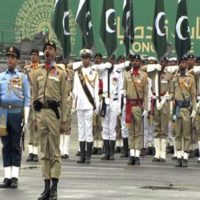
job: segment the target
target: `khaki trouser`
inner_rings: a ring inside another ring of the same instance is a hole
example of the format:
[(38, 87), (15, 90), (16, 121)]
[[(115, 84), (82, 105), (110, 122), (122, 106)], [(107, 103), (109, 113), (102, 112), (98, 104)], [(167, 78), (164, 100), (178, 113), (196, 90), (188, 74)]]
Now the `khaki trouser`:
[(169, 104), (170, 103), (166, 102), (165, 103), (163, 106), (162, 110), (158, 111), (156, 107), (155, 109), (153, 118), (155, 127), (154, 132), (154, 138), (167, 139), (168, 130), (169, 118)]
[(139, 150), (143, 147), (143, 131), (141, 130), (142, 128), (143, 119), (142, 118), (142, 111), (143, 111), (141, 107), (137, 106), (136, 107), (132, 107), (131, 113), (132, 111), (132, 120), (131, 127), (129, 129), (129, 147), (130, 149)]
[(195, 118), (195, 124), (196, 130), (197, 140), (200, 141), (200, 114), (198, 113)]
[(182, 142), (183, 144), (183, 148), (184, 152), (188, 152), (190, 151), (191, 133), (191, 126), (190, 111), (186, 108), (181, 108), (180, 111), (179, 115), (176, 120), (175, 127), (175, 133), (176, 149), (177, 151), (181, 151), (182, 149)]
[(33, 110), (31, 109), (29, 113), (28, 124), (29, 122), (29, 132), (28, 130), (29, 134), (29, 140), (28, 144), (31, 145), (35, 146), (35, 147), (39, 146), (39, 133), (33, 129)]
[(94, 114), (93, 119), (94, 117), (93, 122), (93, 139), (96, 140), (102, 140), (102, 122), (100, 114)]
[(38, 128), (38, 129), (40, 133), (40, 137), (41, 157), (41, 161), (42, 171), (44, 179), (59, 178), (61, 173), (61, 155), (59, 146), (60, 140), (60, 120), (56, 118), (56, 116), (54, 112), (50, 109), (43, 109), (39, 112), (37, 112)]

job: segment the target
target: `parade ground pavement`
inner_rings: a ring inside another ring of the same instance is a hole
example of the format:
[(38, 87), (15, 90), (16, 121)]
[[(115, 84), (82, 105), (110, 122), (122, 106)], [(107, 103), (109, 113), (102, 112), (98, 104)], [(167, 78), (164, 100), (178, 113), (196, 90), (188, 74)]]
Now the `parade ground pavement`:
[[(128, 158), (120, 158), (120, 154), (115, 154), (116, 160), (114, 161), (100, 161), (100, 155), (92, 156), (91, 164), (76, 164), (78, 157), (74, 155), (76, 154), (78, 148), (77, 137), (77, 127), (75, 119), (73, 121), (71, 142), (70, 157), (68, 160), (62, 160), (62, 174), (58, 186), (58, 200), (104, 200), (108, 199), (113, 200), (200, 200), (200, 164), (197, 164), (197, 158), (190, 159), (188, 168), (178, 168), (174, 167), (175, 161), (171, 161), (171, 155), (168, 155), (166, 163), (152, 163), (152, 156), (146, 156), (141, 159), (141, 166), (127, 166)], [(26, 159), (28, 155), (27, 148), (23, 154), (22, 164), (20, 172), (19, 185), (18, 189), (0, 189), (0, 200), (37, 200), (37, 198), (43, 190), (43, 182), (41, 174), (41, 168), (39, 163), (27, 163)], [(3, 178), (2, 155), (0, 158), (1, 165), (0, 172), (1, 182)]]

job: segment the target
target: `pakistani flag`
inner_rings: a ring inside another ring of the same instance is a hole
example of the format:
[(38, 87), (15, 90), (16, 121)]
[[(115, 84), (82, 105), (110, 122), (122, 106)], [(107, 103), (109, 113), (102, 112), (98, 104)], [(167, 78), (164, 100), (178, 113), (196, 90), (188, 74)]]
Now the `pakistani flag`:
[(90, 0), (80, 0), (76, 16), (76, 21), (80, 28), (83, 36), (83, 47), (86, 48), (91, 49), (94, 45), (93, 28), (91, 14)]
[(133, 5), (132, 0), (124, 0), (123, 9), (122, 28), (123, 27), (125, 31), (124, 34), (124, 41), (126, 52), (127, 57), (129, 54), (130, 46), (133, 42), (134, 38), (134, 28), (133, 11)]
[(175, 46), (178, 58), (180, 58), (183, 56), (190, 50), (191, 46), (190, 35), (190, 31), (187, 12), (186, 0), (178, 0), (178, 4), (176, 22), (175, 40)]
[(52, 25), (56, 35), (63, 49), (64, 54), (64, 58), (68, 57), (70, 55), (71, 51), (70, 37), (69, 24), (69, 15), (68, 4), (68, 0), (56, 0), (55, 5), (55, 7), (53, 15)]
[(103, 0), (103, 7), (101, 19), (100, 32), (101, 37), (105, 46), (107, 52), (107, 56), (109, 57), (113, 54), (117, 47), (117, 40), (116, 23), (116, 18), (115, 13), (114, 4), (113, 0)]
[(155, 0), (155, 8), (154, 17), (153, 28), (152, 37), (152, 41), (154, 45), (155, 50), (157, 54), (157, 56), (159, 60), (166, 54), (167, 50), (166, 30), (165, 27), (165, 15), (164, 4), (164, 0)]

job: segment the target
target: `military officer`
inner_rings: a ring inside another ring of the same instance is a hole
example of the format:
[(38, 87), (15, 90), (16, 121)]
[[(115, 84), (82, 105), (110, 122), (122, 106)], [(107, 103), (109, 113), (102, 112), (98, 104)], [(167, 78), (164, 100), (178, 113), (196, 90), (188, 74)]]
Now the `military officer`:
[(41, 65), (38, 69), (34, 71), (33, 80), (33, 91), (32, 95), (33, 101), (33, 106), (36, 114), (34, 117), (34, 128), (39, 130), (40, 134), (41, 160), (42, 172), (44, 179), (45, 187), (43, 192), (37, 200), (45, 200), (43, 199), (56, 200), (57, 198), (57, 183), (58, 183), (61, 171), (61, 157), (59, 145), (60, 145), (60, 133), (63, 134), (66, 130), (67, 112), (66, 114), (67, 105), (67, 101), (68, 95), (66, 91), (68, 90), (66, 78), (66, 74), (64, 69), (55, 63), (56, 51), (56, 44), (50, 40), (49, 42), (45, 43), (43, 50), (45, 57), (45, 63)]
[[(38, 162), (38, 155), (39, 137), (38, 132), (35, 131), (33, 127), (33, 109), (31, 108), (29, 115), (29, 127), (28, 131), (29, 133), (29, 138), (28, 147), (29, 155), (26, 161), (29, 162), (31, 161)], [(39, 53), (38, 49), (32, 49), (30, 55), (31, 59), (31, 63), (28, 65), (24, 67), (24, 71), (28, 76), (30, 84), (32, 87), (33, 77), (34, 70), (38, 69), (39, 65)]]
[[(196, 113), (196, 94), (195, 81), (193, 76), (186, 73), (187, 64), (186, 57), (182, 57), (179, 61), (179, 68), (180, 72), (172, 79), (171, 90), (171, 97), (175, 102), (174, 109), (173, 118), (175, 121), (175, 137), (176, 141), (177, 159), (177, 167), (187, 167), (188, 163), (188, 159), (190, 147), (191, 137), (191, 123), (192, 123), (191, 119), (194, 120)], [(192, 109), (191, 106), (191, 102), (192, 104)], [(182, 147), (183, 149), (183, 154), (182, 151)]]
[(140, 64), (141, 60), (140, 55), (136, 54), (132, 56), (131, 61), (132, 69), (129, 71), (125, 73), (124, 79), (124, 83), (123, 88), (126, 92), (126, 124), (129, 129), (129, 138), (130, 158), (128, 164), (131, 165), (140, 165), (140, 151), (143, 146), (143, 132), (142, 128), (143, 124), (143, 117), (147, 117), (148, 113), (148, 89), (147, 74), (144, 72), (140, 70)]
[(71, 113), (72, 105), (72, 95), (73, 77), (74, 73), (73, 70), (70, 69), (67, 64), (64, 66), (66, 73), (66, 78), (68, 85), (68, 93), (67, 108), (66, 113), (67, 111), (67, 120), (66, 125), (67, 123), (66, 132), (60, 135), (60, 142), (61, 158), (66, 159), (70, 158), (69, 157), (70, 141), (71, 130), (72, 112)]
[(152, 89), (153, 93), (152, 100), (152, 110), (154, 125), (155, 126), (154, 133), (155, 157), (154, 155), (153, 161), (157, 161), (164, 162), (166, 161), (166, 157), (167, 137), (168, 130), (169, 116), (170, 106), (169, 101), (170, 97), (169, 95), (171, 84), (171, 74), (164, 71), (165, 67), (167, 64), (167, 60), (165, 57), (160, 60), (160, 64), (156, 65), (148, 65), (147, 67), (147, 71), (150, 77), (152, 77), (153, 85)]
[[(73, 93), (74, 108), (77, 112), (78, 127), (79, 137), (79, 141), (81, 154), (80, 159), (76, 162), (79, 163), (89, 163), (92, 161), (90, 160), (91, 156), (93, 143), (93, 116), (94, 112), (98, 114), (99, 106), (99, 94), (98, 96), (99, 89), (98, 82), (99, 80), (97, 71), (92, 68), (91, 65), (91, 61), (92, 51), (88, 49), (82, 49), (80, 52), (81, 58), (82, 56), (82, 61), (80, 67), (75, 71), (74, 78), (73, 90), (72, 95)], [(86, 155), (85, 149), (87, 145), (87, 153)]]
[[(102, 154), (103, 143), (102, 134), (102, 126), (100, 113), (96, 113), (98, 114), (94, 115), (93, 128), (94, 143), (93, 144), (93, 154)], [(101, 71), (97, 71), (99, 76), (99, 99), (103, 98), (102, 97), (103, 84), (102, 80)], [(98, 65), (103, 63), (102, 55), (101, 53), (97, 53), (95, 56), (95, 64), (99, 64)]]
[(18, 182), (19, 170), (21, 163), (21, 149), (20, 145), (21, 141), (22, 123), (24, 117), (25, 126), (27, 126), (28, 118), (30, 107), (30, 89), (29, 85), (28, 78), (25, 74), (20, 72), (16, 69), (18, 61), (20, 57), (19, 51), (16, 47), (12, 46), (6, 49), (7, 61), (8, 69), (4, 72), (0, 73), (0, 106), (1, 111), (0, 115), (1, 123), (1, 128), (6, 126), (7, 133), (5, 136), (1, 137), (1, 139), (3, 146), (2, 150), (3, 158), (4, 173), (5, 177), (3, 182), (0, 186), (0, 188), (18, 188)]

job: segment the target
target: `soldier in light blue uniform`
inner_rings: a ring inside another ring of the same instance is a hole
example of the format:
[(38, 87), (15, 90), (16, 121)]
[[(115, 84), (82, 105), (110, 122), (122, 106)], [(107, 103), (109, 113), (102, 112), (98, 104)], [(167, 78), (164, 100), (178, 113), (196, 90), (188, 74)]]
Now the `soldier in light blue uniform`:
[[(3, 146), (2, 152), (3, 156), (3, 160), (4, 172), (5, 177), (3, 182), (0, 186), (0, 188), (13, 188), (13, 189), (18, 187), (18, 180), (19, 168), (21, 164), (21, 150), (20, 146), (22, 127), (22, 122), (24, 117), (25, 127), (28, 120), (29, 109), (30, 103), (30, 91), (29, 82), (27, 77), (24, 73), (20, 72), (16, 69), (18, 60), (20, 58), (20, 54), (18, 49), (14, 47), (9, 47), (6, 51), (8, 69), (4, 72), (0, 73), (0, 103), (1, 111), (3, 110), (5, 120), (5, 125), (7, 132), (6, 136), (1, 137), (1, 139)], [(2, 120), (2, 115), (0, 117)]]

